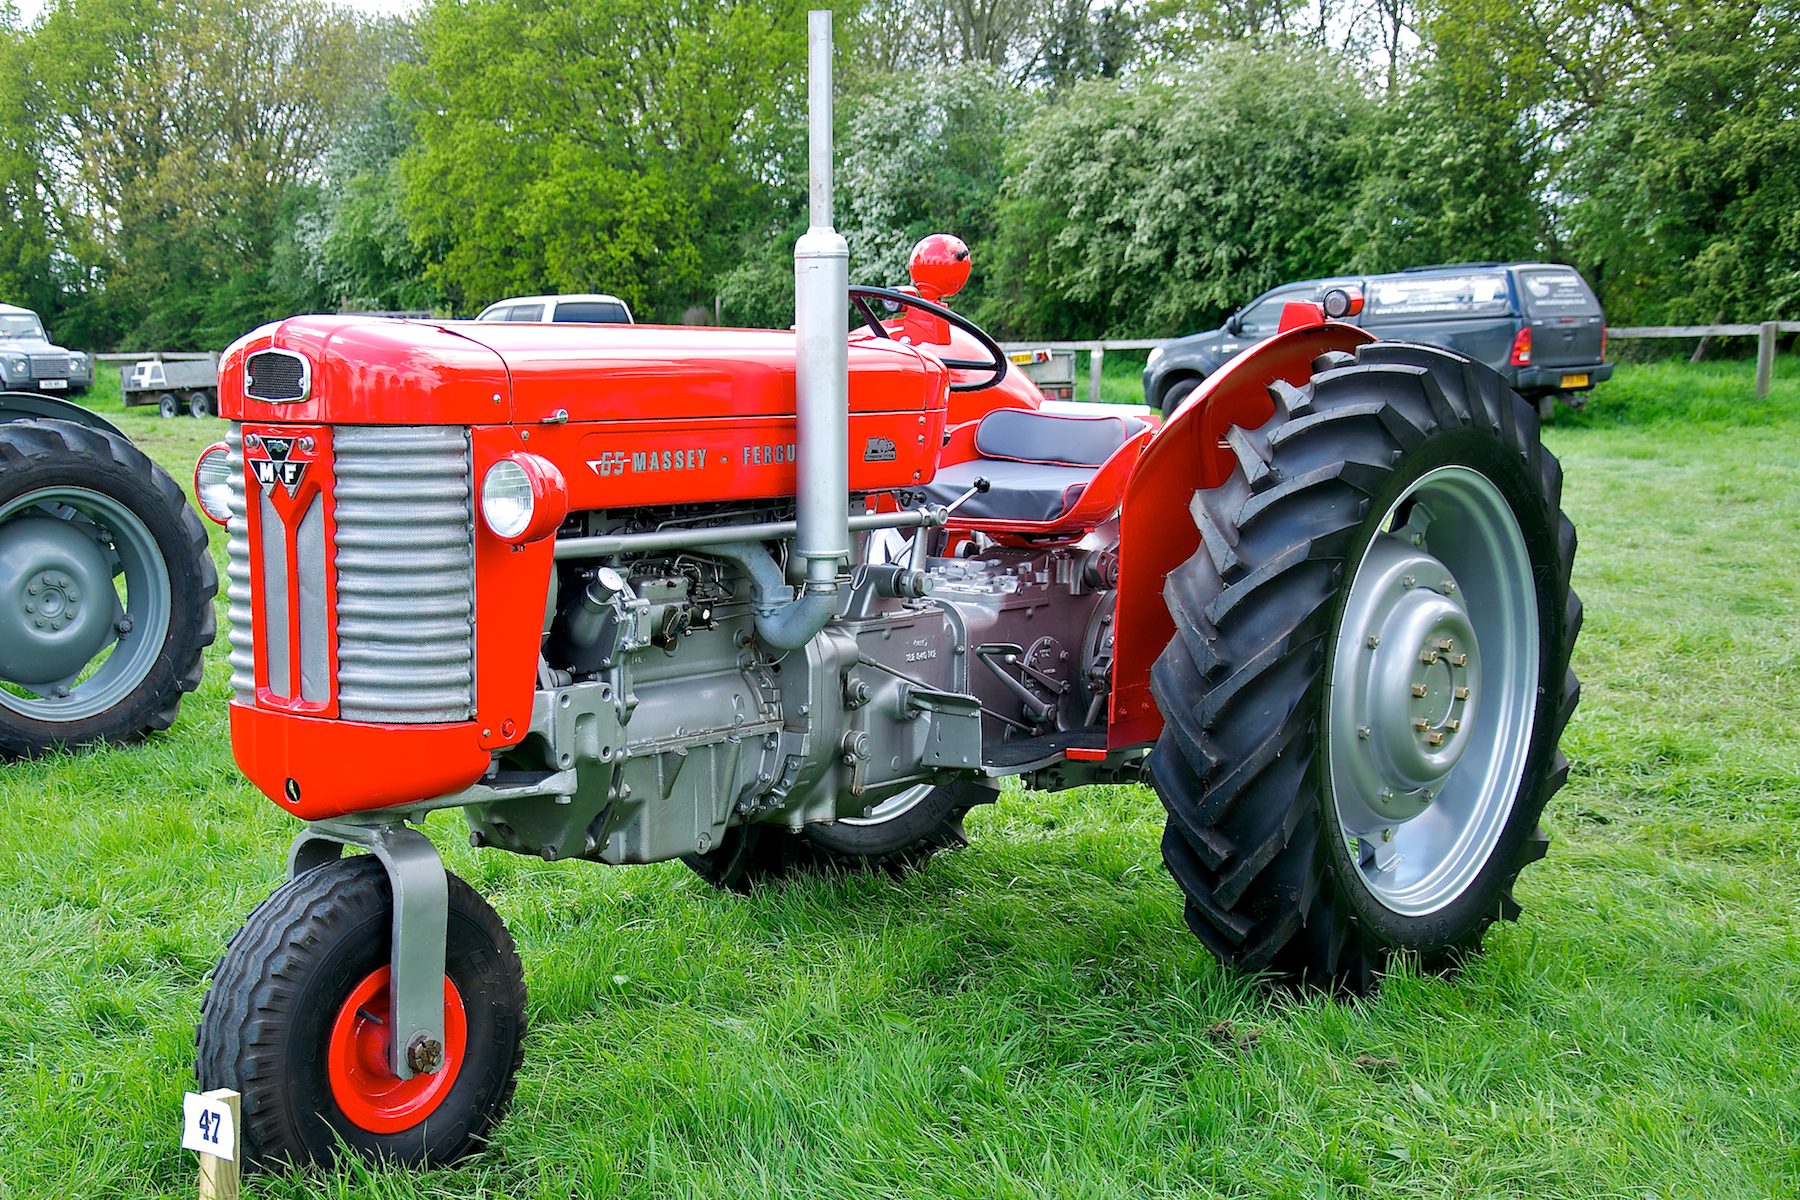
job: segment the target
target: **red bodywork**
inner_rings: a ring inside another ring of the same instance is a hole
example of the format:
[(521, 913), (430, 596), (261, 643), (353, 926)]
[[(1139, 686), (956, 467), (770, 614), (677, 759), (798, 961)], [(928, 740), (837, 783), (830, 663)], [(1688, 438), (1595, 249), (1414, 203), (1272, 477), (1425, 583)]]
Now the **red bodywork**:
[[(537, 455), (561, 471), (570, 511), (785, 497), (795, 494), (794, 337), (782, 332), (628, 326), (441, 324), (307, 316), (260, 330), (231, 347), (220, 365), (221, 414), (263, 438), (312, 438), (305, 492), (275, 505), (284, 531), (264, 530), (257, 505), (248, 505), (250, 555), (258, 561), (272, 533), (293, 545), (293, 522), (313, 493), (330, 490), (333, 425), (457, 425), (470, 427), (475, 486), (498, 458)], [(280, 696), (270, 689), (259, 641), (255, 703), (231, 705), (234, 753), (245, 776), (289, 811), (308, 820), (397, 805), (458, 791), (482, 776), (493, 750), (518, 743), (530, 721), (539, 648), (541, 613), (553, 567), (553, 538), (510, 545), (475, 522), (475, 611), (513, 615), (475, 627), (475, 719), (429, 726), (338, 720), (336, 695), (303, 702), (296, 677)], [(1120, 583), (1109, 745), (1116, 749), (1154, 740), (1162, 725), (1149, 694), (1149, 668), (1173, 631), (1160, 595), (1165, 574), (1194, 552), (1198, 536), (1185, 511), (1193, 490), (1222, 483), (1234, 463), (1222, 437), (1231, 424), (1258, 425), (1271, 411), (1267, 380), (1306, 383), (1317, 355), (1370, 340), (1354, 327), (1313, 323), (1249, 348), (1208, 380), (1164, 428), (1142, 430), (1098, 470), (1077, 508), (1050, 528), (1000, 528), (992, 522), (958, 523), (1007, 540), (1070, 538), (1120, 513)], [(907, 317), (889, 324), (892, 339), (853, 334), (850, 355), (850, 487), (858, 492), (884, 492), (931, 480), (939, 462), (970, 457), (968, 423), (996, 407), (1036, 407), (1039, 393), (1016, 371), (995, 389), (950, 394), (950, 373), (926, 347), (936, 342), (946, 357), (983, 358), (973, 339), (935, 319)], [(244, 398), (244, 358), (270, 346), (301, 351), (315, 364), (310, 396), (280, 405)], [(337, 609), (332, 571), (326, 572), (327, 612)], [(260, 620), (265, 600), (253, 580), (251, 602)], [(946, 446), (946, 423), (954, 414), (957, 436)]]

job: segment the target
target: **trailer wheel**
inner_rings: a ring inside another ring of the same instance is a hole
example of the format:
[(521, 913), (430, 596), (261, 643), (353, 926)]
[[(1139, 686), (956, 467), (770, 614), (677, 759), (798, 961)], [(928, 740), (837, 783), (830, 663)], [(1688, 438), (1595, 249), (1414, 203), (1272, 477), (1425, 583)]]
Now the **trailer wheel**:
[(923, 867), (938, 850), (966, 847), (968, 840), (961, 823), (968, 810), (950, 788), (920, 785), (874, 805), (867, 816), (808, 825), (798, 834), (783, 826), (759, 823), (730, 828), (718, 848), (704, 855), (685, 856), (683, 860), (706, 881), (723, 890), (746, 892), (757, 885), (806, 872), (879, 870), (895, 876)]
[(1548, 846), (1538, 817), (1568, 771), (1556, 744), (1578, 700), (1579, 686), (1568, 666), (1582, 611), (1569, 584), (1576, 532), (1560, 510), (1561, 468), (1540, 443), (1537, 414), (1488, 368), (1437, 348), (1380, 344), (1321, 357), (1307, 388), (1273, 384), (1274, 415), (1258, 429), (1231, 433), (1239, 464), (1228, 482), (1197, 496), (1202, 547), (1168, 577), (1164, 593), (1178, 632), (1153, 668), (1153, 690), (1167, 724), (1149, 763), (1168, 815), (1163, 857), (1185, 895), (1187, 925), (1223, 963), (1297, 983), (1364, 992), (1396, 951), (1415, 952), (1429, 970), (1443, 968), (1476, 948), (1490, 923), (1519, 914), (1512, 892), (1518, 873)]
[(0, 425), (0, 758), (29, 757), (56, 747), (106, 740), (121, 741), (172, 725), (184, 693), (195, 690), (203, 674), (205, 649), (214, 639), (217, 578), (205, 531), (172, 478), (122, 436), (63, 420), (31, 420)]
[(181, 401), (172, 393), (165, 392), (158, 395), (156, 402), (160, 416), (164, 419), (173, 419), (182, 415), (183, 409)]
[(391, 887), (384, 867), (365, 854), (323, 864), (282, 885), (252, 913), (231, 940), (202, 1003), (196, 1072), (201, 1089), (228, 1087), (243, 1094), (243, 1144), (249, 1165), (262, 1169), (332, 1162), (343, 1146), (361, 1157), (421, 1168), (451, 1163), (480, 1148), (510, 1102), (527, 1032), (526, 990), (521, 962), (502, 920), (466, 882), (450, 874), (445, 987), (445, 1065), (436, 1073), (402, 1081), (386, 1070), (385, 1010), (392, 914)]
[(211, 394), (202, 390), (197, 390), (188, 394), (187, 405), (189, 414), (196, 418), (210, 418), (216, 415), (214, 408), (214, 401)]

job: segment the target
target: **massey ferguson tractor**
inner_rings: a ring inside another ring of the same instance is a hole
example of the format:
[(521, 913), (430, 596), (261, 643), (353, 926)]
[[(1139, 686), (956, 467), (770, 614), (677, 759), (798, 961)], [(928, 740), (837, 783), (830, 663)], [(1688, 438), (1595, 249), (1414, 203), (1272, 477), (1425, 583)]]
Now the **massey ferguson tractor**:
[(289, 879), (236, 932), (208, 987), (198, 1038), (199, 1082), (242, 1092), (245, 1154), (265, 1166), (332, 1159), (339, 1151), (420, 1166), (454, 1161), (491, 1137), (513, 1091), (528, 1017), (522, 963), (500, 919), (416, 828), (436, 809), (461, 809), (473, 846), (617, 864), (682, 860), (714, 886), (742, 890), (805, 870), (908, 869), (963, 841), (962, 818), (1014, 776), (1032, 790), (1147, 781), (1168, 809), (1162, 849), (1194, 935), (1231, 967), (1333, 991), (1364, 991), (1397, 952), (1437, 966), (1477, 947), (1489, 923), (1514, 916), (1513, 881), (1547, 847), (1538, 816), (1567, 773), (1557, 742), (1578, 697), (1568, 665), (1581, 614), (1569, 580), (1576, 535), (1559, 508), (1560, 466), (1540, 445), (1537, 414), (1485, 367), (1440, 348), (1381, 343), (1347, 323), (1356, 295), (1289, 307), (1285, 332), (1237, 355), (1160, 425), (1123, 414), (1050, 412), (987, 334), (943, 303), (968, 277), (967, 249), (938, 235), (914, 252), (911, 291), (848, 285), (846, 242), (832, 229), (830, 14), (811, 14), (811, 229), (797, 242), (794, 331), (294, 318), (253, 332), (223, 356), (219, 395), (230, 433), (196, 468), (201, 505), (228, 528), (232, 749), (246, 777), (303, 825), (289, 855)]

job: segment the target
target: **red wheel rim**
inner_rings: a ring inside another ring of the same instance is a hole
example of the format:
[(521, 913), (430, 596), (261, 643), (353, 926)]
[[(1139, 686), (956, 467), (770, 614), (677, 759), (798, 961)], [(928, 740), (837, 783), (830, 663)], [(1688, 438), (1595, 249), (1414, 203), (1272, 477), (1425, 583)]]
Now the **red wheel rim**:
[(390, 1033), (387, 1027), (390, 967), (384, 965), (364, 979), (344, 1002), (332, 1028), (327, 1054), (329, 1081), (333, 1098), (344, 1115), (359, 1128), (378, 1134), (397, 1133), (417, 1125), (440, 1105), (454, 1084), (465, 1055), (467, 1029), (463, 1003), (453, 983), (446, 977), (444, 983), (445, 1060), (439, 1072), (401, 1080), (388, 1067)]

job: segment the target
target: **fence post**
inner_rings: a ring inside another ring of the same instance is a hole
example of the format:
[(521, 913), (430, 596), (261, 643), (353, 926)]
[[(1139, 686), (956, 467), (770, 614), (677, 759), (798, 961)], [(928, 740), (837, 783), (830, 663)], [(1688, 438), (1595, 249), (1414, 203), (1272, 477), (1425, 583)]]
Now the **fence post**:
[(1093, 342), (1090, 349), (1090, 374), (1088, 399), (1090, 403), (1101, 403), (1102, 374), (1104, 357), (1104, 342)]
[(1773, 365), (1777, 340), (1778, 322), (1768, 321), (1761, 324), (1759, 334), (1755, 389), (1756, 399), (1766, 399), (1771, 389)]

